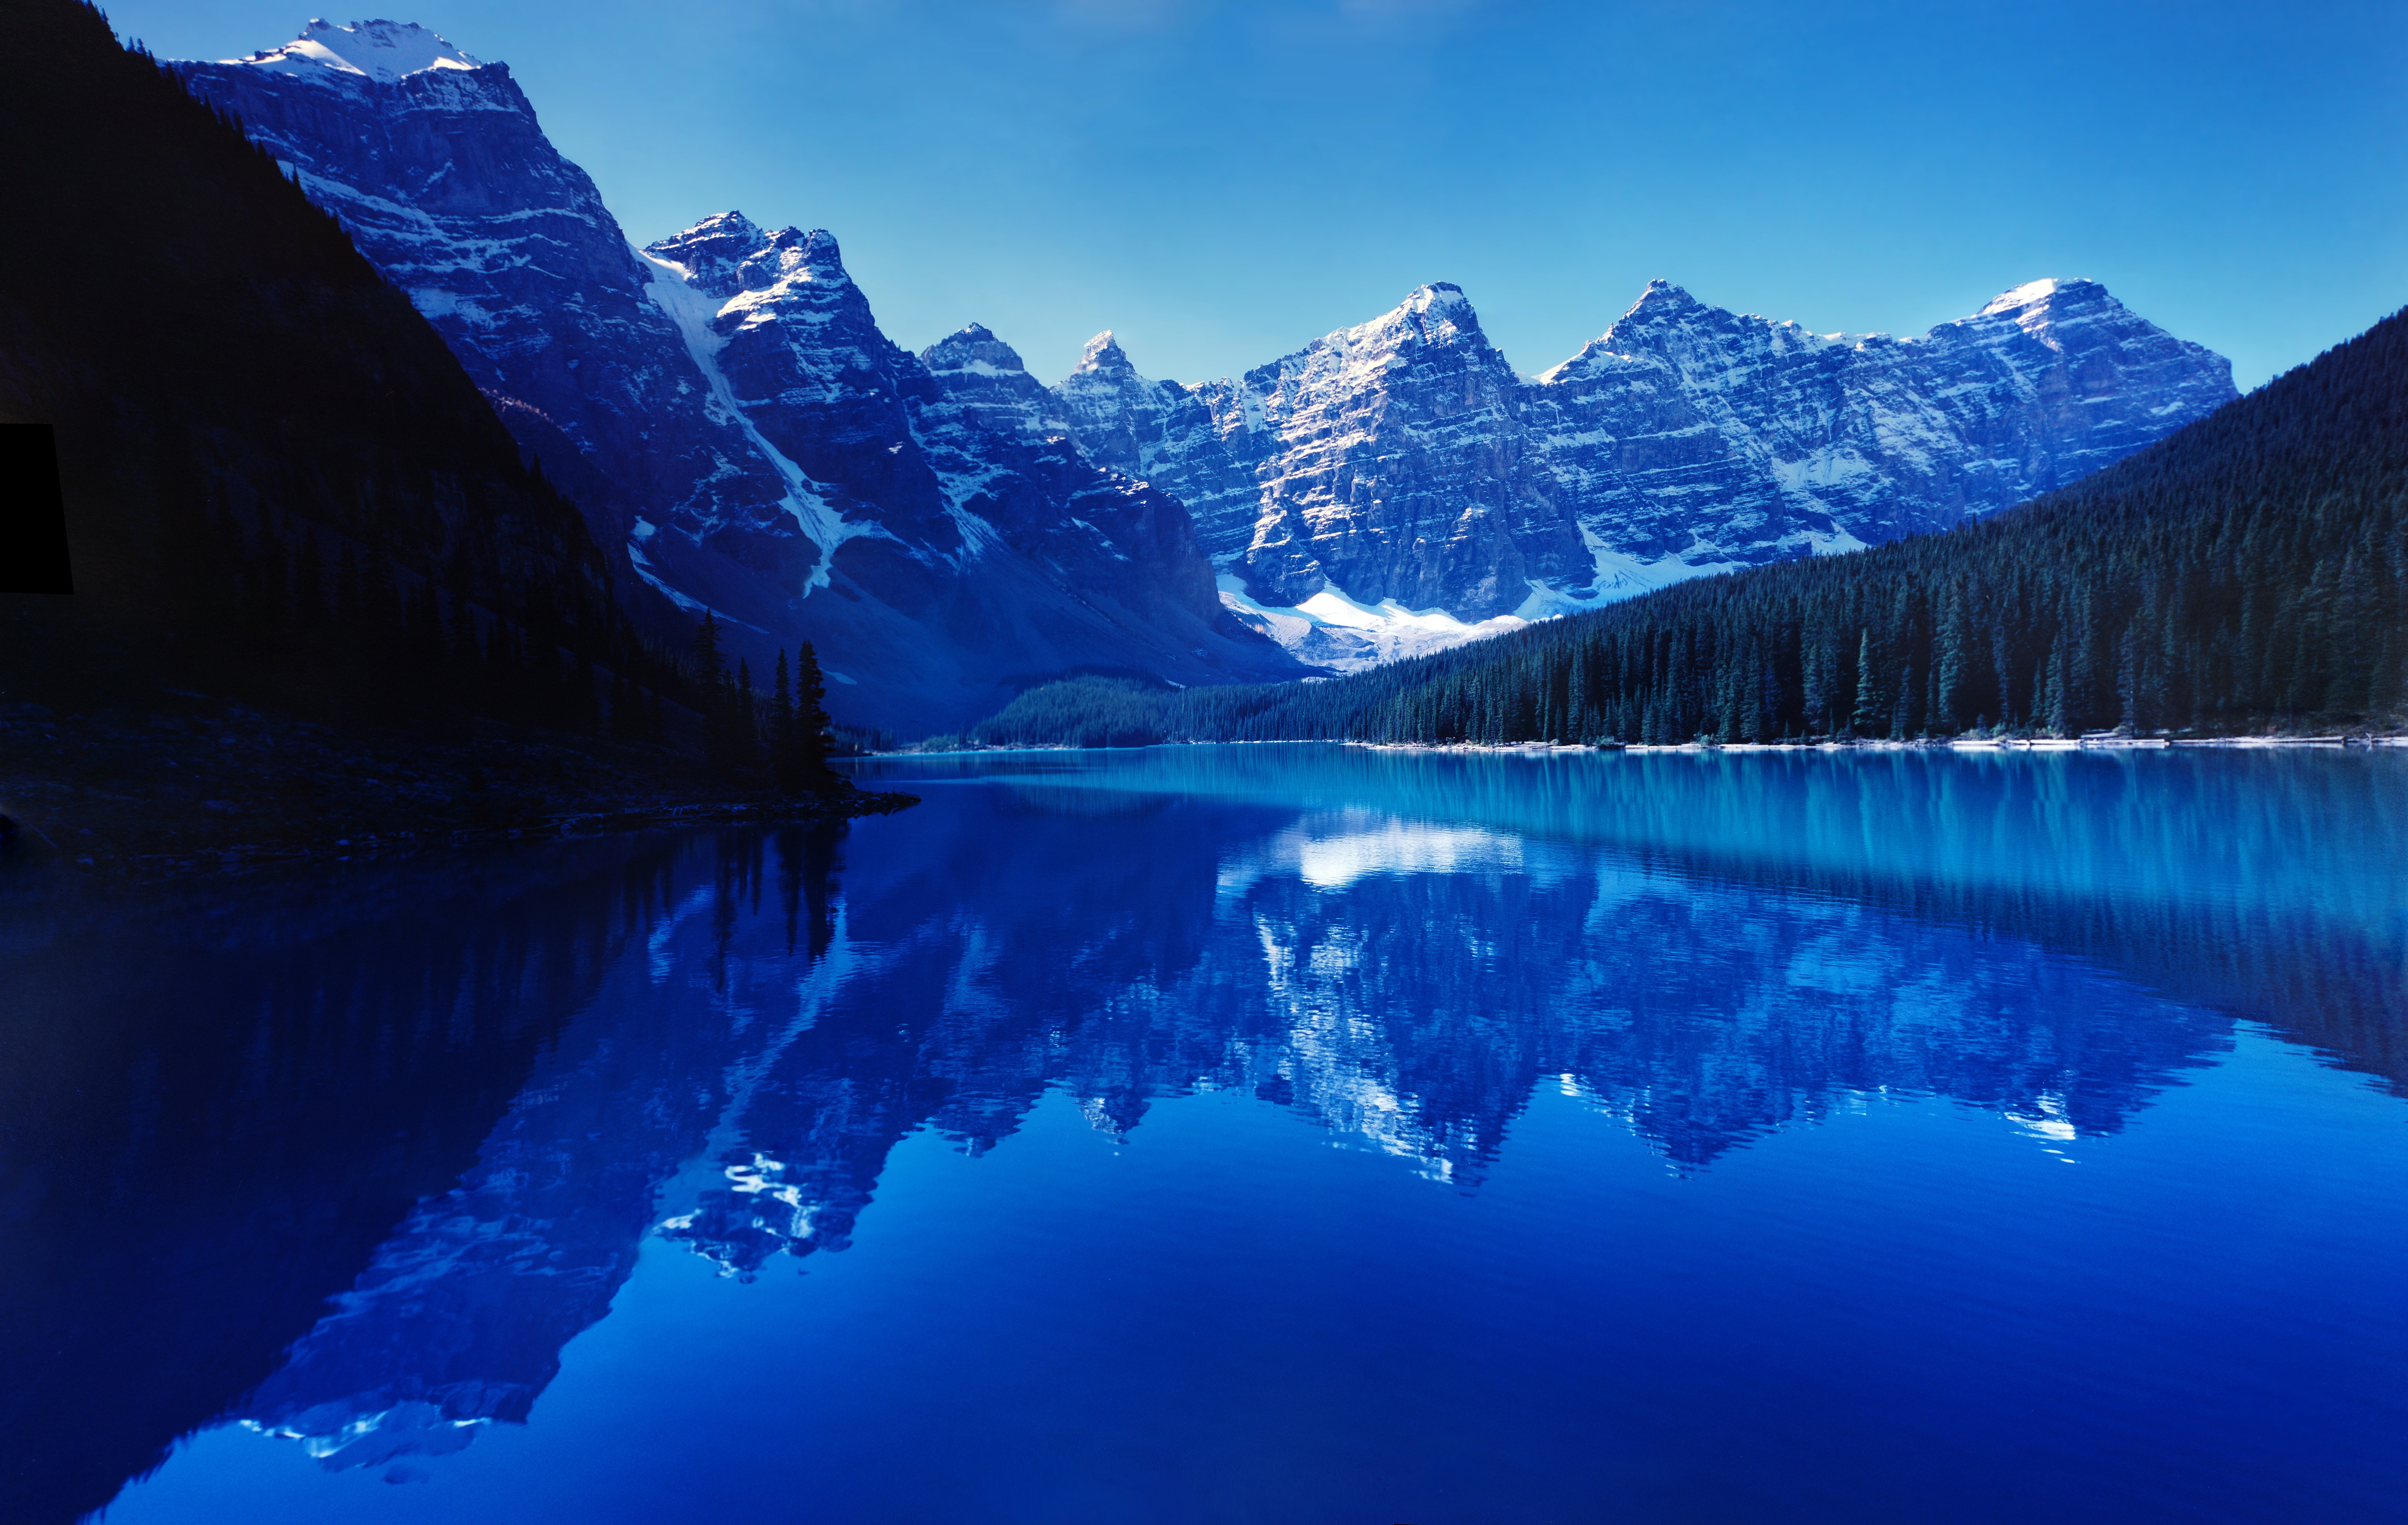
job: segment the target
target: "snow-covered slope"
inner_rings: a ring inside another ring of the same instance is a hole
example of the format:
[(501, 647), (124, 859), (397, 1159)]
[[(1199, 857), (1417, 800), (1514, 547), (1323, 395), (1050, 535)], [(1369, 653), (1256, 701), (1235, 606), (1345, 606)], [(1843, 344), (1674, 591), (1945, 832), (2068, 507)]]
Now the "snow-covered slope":
[(437, 327), (523, 443), (583, 507), (636, 603), (671, 629), (678, 614), (713, 608), (759, 676), (776, 648), (812, 640), (833, 681), (828, 704), (839, 720), (915, 734), (968, 723), (1047, 675), (1103, 668), (1188, 684), (1297, 676), (1293, 661), (1223, 608), (1184, 509), (1173, 497), (1086, 463), (1039, 385), (982, 329), (963, 363), (930, 364), (886, 339), (826, 232), (765, 231), (735, 212), (710, 218), (642, 251), (632, 249), (589, 178), (551, 146), (506, 65), (482, 63), (425, 28), (380, 21), (341, 28), (314, 21), (298, 41), (244, 59), (175, 65), (194, 92), (233, 110)]
[(428, 28), (377, 19), (341, 27), (319, 18), (307, 22), (299, 38), (278, 49), (256, 52), (242, 59), (225, 61), (310, 78), (321, 70), (356, 75), (388, 84), (412, 74), (447, 68), (471, 70), (482, 67), (480, 61), (456, 49)]
[(1596, 342), (1535, 379), (1519, 378), (1487, 340), (1461, 290), (1443, 283), (1416, 289), (1397, 309), (1231, 380), (1187, 387), (1142, 378), (1108, 333), (1054, 392), (1082, 449), (1188, 501), (1233, 607), (1313, 660), (1352, 666), (1643, 591), (1685, 577), (1802, 554), (1833, 552), (1949, 525), (2063, 485), (2208, 412), (2234, 395), (2228, 362), (2140, 320), (2092, 281), (2041, 280), (2002, 294), (1973, 315), (1914, 338), (1831, 335), (1713, 307), (1659, 280)]

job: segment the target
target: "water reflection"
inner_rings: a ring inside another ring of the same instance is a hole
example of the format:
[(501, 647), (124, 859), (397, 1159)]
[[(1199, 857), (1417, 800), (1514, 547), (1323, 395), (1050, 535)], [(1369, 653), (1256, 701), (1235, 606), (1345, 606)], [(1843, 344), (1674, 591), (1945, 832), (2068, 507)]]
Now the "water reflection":
[(38, 883), (7, 886), (0, 911), (0, 1493), (28, 1520), (72, 1519), (160, 1461), (176, 1435), (212, 1419), (272, 1373), (419, 1201), (438, 1196), (478, 1162), (480, 1146), (564, 1026), (642, 942), (683, 851), (670, 844), (621, 842), (346, 876), (335, 884), (247, 885), (234, 905), (220, 887), (129, 906)]
[(1929, 1096), (1991, 1111), (2068, 1159), (2228, 1048), (2235, 1017), (2268, 1021), (2354, 1066), (2401, 1081), (2402, 915), (2388, 856), (2408, 843), (2398, 758), (2152, 760), (2159, 772), (2083, 759), (1482, 759), (1229, 748), (1024, 762), (1007, 780), (927, 787), (922, 808), (854, 830), (705, 834), (558, 848), (247, 893), (241, 903), (100, 906), (26, 892), (7, 905), (6, 1284), (8, 1485), (35, 1519), (75, 1518), (197, 1424), (235, 1418), (296, 1440), (327, 1466), (407, 1477), (494, 1423), (524, 1421), (572, 1337), (602, 1318), (652, 1233), (746, 1278), (853, 1241), (896, 1142), (928, 1128), (978, 1153), (1009, 1137), (1049, 1088), (1068, 1091), (1099, 1130), (1126, 1133), (1157, 1099), (1203, 1088), (1245, 1092), (1462, 1190), (1478, 1190), (1538, 1086), (1582, 1095), (1680, 1172), (1875, 1095)]

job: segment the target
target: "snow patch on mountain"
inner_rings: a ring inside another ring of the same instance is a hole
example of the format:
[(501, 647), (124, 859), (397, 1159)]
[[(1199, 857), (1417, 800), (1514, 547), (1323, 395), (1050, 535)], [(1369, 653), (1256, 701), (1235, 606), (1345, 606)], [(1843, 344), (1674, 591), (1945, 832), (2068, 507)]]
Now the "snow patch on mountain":
[(376, 19), (338, 27), (322, 19), (311, 19), (296, 39), (281, 47), (220, 62), (303, 76), (322, 73), (346, 74), (387, 83), (409, 75), (440, 69), (477, 69), (483, 64), (422, 25)]
[[(743, 303), (745, 292), (723, 304), (692, 285), (686, 267), (638, 249), (632, 251), (654, 270), (646, 293), (677, 328), (696, 368), (709, 387), (708, 417), (735, 425), (786, 483), (781, 505), (822, 553), (798, 592), (802, 598), (829, 584), (835, 551), (844, 541), (865, 535), (890, 534), (881, 524), (847, 520), (814, 489), (799, 466), (764, 435), (737, 397), (716, 358), (727, 340), (717, 328), (724, 321), (738, 328), (758, 320), (759, 306)], [(654, 577), (631, 540), (631, 551), (640, 575), (666, 592), (670, 591)], [(683, 608), (694, 606), (682, 594), (671, 593)]]
[(1533, 620), (1518, 615), (1499, 616), (1469, 624), (1440, 609), (1412, 610), (1392, 600), (1369, 605), (1327, 586), (1295, 606), (1267, 606), (1249, 595), (1240, 578), (1224, 574), (1218, 580), (1221, 602), (1235, 617), (1279, 643), (1302, 662), (1340, 674), (1427, 654), (1525, 627)]

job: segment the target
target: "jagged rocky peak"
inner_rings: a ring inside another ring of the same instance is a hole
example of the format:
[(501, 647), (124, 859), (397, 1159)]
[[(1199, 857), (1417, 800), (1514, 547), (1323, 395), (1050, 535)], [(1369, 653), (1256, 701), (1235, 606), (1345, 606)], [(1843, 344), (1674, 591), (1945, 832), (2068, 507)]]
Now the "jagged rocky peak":
[(1484, 344), (1477, 315), (1459, 286), (1440, 281), (1414, 288), (1397, 306), (1365, 323), (1327, 334), (1289, 357), (1259, 370), (1269, 371), (1319, 353), (1354, 354), (1391, 353), (1407, 347), (1445, 345), (1463, 338)]
[(921, 358), (933, 373), (969, 372), (977, 374), (1025, 373), (1025, 363), (1014, 350), (983, 326), (973, 322), (922, 351)]
[(1660, 278), (1650, 279), (1641, 295), (1624, 316), (1628, 317), (1644, 313), (1666, 313), (1702, 307), (1702, 304), (1683, 287)]
[(1639, 298), (1584, 353), (1599, 349), (1617, 354), (1647, 347), (1676, 332), (1699, 328), (1727, 329), (1736, 324), (1784, 329), (1800, 341), (1815, 337), (1793, 323), (1777, 323), (1749, 315), (1735, 314), (1702, 302), (1680, 285), (1660, 278), (1651, 279)]
[(1450, 282), (1436, 282), (1416, 288), (1384, 322), (1402, 321), (1431, 345), (1447, 344), (1461, 338), (1486, 343), (1475, 310), (1460, 287)]
[(1685, 577), (1796, 555), (1839, 551), (1960, 522), (2064, 485), (2209, 412), (2233, 395), (2228, 363), (2144, 321), (2088, 280), (2035, 280), (1921, 336), (1829, 334), (1708, 305), (1671, 281), (1654, 279), (1603, 335), (1533, 381), (1517, 378), (1487, 339), (1461, 290), (1442, 281), (1416, 289), (1391, 311), (1228, 380), (1181, 389), (1112, 370), (1100, 337), (1080, 369), (1054, 389), (1081, 449), (1188, 502), (1208, 552), (1292, 648), (1351, 663), (1299, 600), (1333, 589), (1360, 607), (1392, 598), (1416, 620), (1434, 608), (1461, 622), (1439, 634), (1455, 640), (1501, 614), (1526, 620), (1588, 606)]
[(1083, 349), (1082, 359), (1072, 375), (1096, 373), (1111, 376), (1136, 376), (1135, 367), (1111, 330), (1106, 330), (1090, 339)]
[(919, 357), (936, 384), (939, 400), (922, 410), (921, 425), (929, 439), (942, 442), (946, 426), (958, 420), (996, 435), (1019, 437), (1031, 444), (1072, 432), (1054, 393), (1027, 373), (1020, 355), (985, 327), (973, 322), (923, 350)]
[(2000, 322), (2011, 323), (2052, 349), (2063, 349), (2060, 337), (2084, 325), (2101, 323), (2119, 329), (2156, 332), (2155, 327), (2135, 316), (2099, 281), (2084, 278), (2048, 278), (2020, 285), (1998, 295), (1971, 318), (1934, 329), (1934, 337), (1950, 331)]
[(1368, 322), (1324, 335), (1297, 352), (1246, 373), (1245, 387), (1267, 399), (1263, 405), (1278, 415), (1354, 392), (1389, 390), (1409, 377), (1447, 373), (1467, 365), (1487, 374), (1491, 385), (1505, 385), (1511, 374), (1481, 329), (1477, 314), (1458, 285), (1439, 281), (1413, 289), (1397, 307)]
[(733, 210), (704, 221), (682, 232), (646, 246), (645, 252), (681, 265), (695, 286), (724, 297), (744, 287), (739, 272), (758, 251), (767, 235), (742, 213)]
[[(1184, 415), (1193, 426), (1209, 429), (1211, 415), (1202, 400), (1175, 383), (1151, 380), (1141, 376), (1109, 329), (1088, 341), (1077, 368), (1050, 390), (1066, 423), (1091, 462), (1133, 477), (1150, 478), (1158, 450), (1179, 432), (1172, 419)], [(1220, 509), (1210, 492), (1192, 475), (1182, 480), (1182, 500), (1200, 523)], [(1221, 473), (1220, 488), (1225, 498), (1252, 500), (1252, 473), (1233, 467)]]
[(2071, 293), (2080, 288), (2092, 288), (2100, 297), (2106, 297), (2104, 287), (2094, 281), (2085, 279), (2066, 280), (2057, 278), (2044, 278), (2009, 290), (1993, 298), (1974, 316), (1985, 317), (2023, 313), (2046, 306), (2061, 292)]
[(767, 292), (798, 283), (835, 287), (851, 285), (835, 235), (824, 229), (805, 231), (791, 225), (767, 234), (738, 210), (709, 217), (684, 231), (644, 247), (646, 254), (682, 270), (693, 286), (724, 300), (740, 292)]
[(1563, 384), (1627, 363), (1649, 331), (1668, 327), (1691, 315), (1712, 311), (1682, 287), (1659, 278), (1650, 280), (1639, 298), (1598, 337), (1589, 341), (1576, 354), (1540, 373), (1535, 379), (1541, 385)]
[(387, 84), (409, 75), (442, 69), (469, 70), (484, 66), (483, 62), (456, 48), (429, 27), (379, 19), (337, 26), (322, 19), (311, 19), (295, 40), (281, 47), (222, 62), (309, 77), (350, 76)]

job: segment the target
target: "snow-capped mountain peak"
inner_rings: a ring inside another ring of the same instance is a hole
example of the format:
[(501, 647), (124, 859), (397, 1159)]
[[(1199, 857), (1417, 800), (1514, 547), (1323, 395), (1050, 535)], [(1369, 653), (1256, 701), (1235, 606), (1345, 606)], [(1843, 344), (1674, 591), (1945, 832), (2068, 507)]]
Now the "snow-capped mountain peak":
[(923, 351), (921, 358), (933, 373), (962, 371), (991, 375), (1025, 372), (1025, 366), (1019, 354), (985, 327), (975, 322), (953, 333)]
[(778, 250), (778, 266), (782, 276), (802, 278), (823, 285), (851, 284), (851, 278), (843, 264), (839, 246), (834, 235), (825, 229), (800, 230), (789, 225), (771, 236)]
[(1135, 367), (1118, 342), (1112, 331), (1106, 330), (1091, 338), (1084, 348), (1081, 361), (1073, 375), (1102, 373), (1116, 375), (1124, 373), (1135, 375)]
[(1446, 642), (1734, 566), (1845, 549), (1953, 524), (2049, 491), (2134, 450), (2233, 396), (2228, 363), (2137, 318), (2094, 281), (2049, 279), (2016, 287), (1969, 317), (1909, 338), (1825, 333), (1707, 305), (1672, 282), (1656, 279), (1600, 338), (1531, 381), (1512, 375), (1457, 288), (1420, 287), (1392, 311), (1229, 380), (1182, 388), (1084, 365), (1056, 389), (1080, 447), (1188, 501), (1231, 603), (1310, 659), (1343, 666), (1398, 655), (1381, 643), (1411, 616), (1416, 640)]
[(2052, 350), (2062, 351), (2068, 343), (2081, 343), (2080, 331), (2102, 325), (2111, 329), (2139, 321), (2097, 280), (2049, 278), (2022, 285), (1997, 296), (1962, 325), (1978, 326), (2010, 323)]
[(2064, 281), (2057, 278), (2043, 278), (2009, 290), (1993, 298), (1977, 313), (1976, 317), (1989, 317), (2020, 312), (2042, 305), (2063, 289), (2096, 284), (2086, 280)]
[(222, 62), (305, 76), (322, 71), (389, 83), (413, 74), (443, 69), (467, 70), (483, 66), (482, 62), (452, 45), (433, 30), (421, 25), (378, 19), (338, 27), (322, 19), (311, 19), (295, 40), (277, 49)]
[(681, 232), (646, 247), (644, 252), (682, 271), (694, 287), (724, 301), (741, 292), (774, 294), (804, 284), (835, 289), (851, 285), (836, 237), (825, 230), (804, 231), (793, 225), (767, 234), (738, 210), (710, 217)]
[(1479, 317), (1460, 287), (1451, 282), (1434, 282), (1418, 288), (1409, 295), (1399, 311), (1417, 321), (1414, 325), (1428, 343), (1444, 343), (1459, 335), (1480, 335)]
[(1681, 286), (1659, 278), (1650, 280), (1641, 295), (1624, 314), (1624, 320), (1651, 315), (1660, 315), (1701, 308), (1705, 306)]

